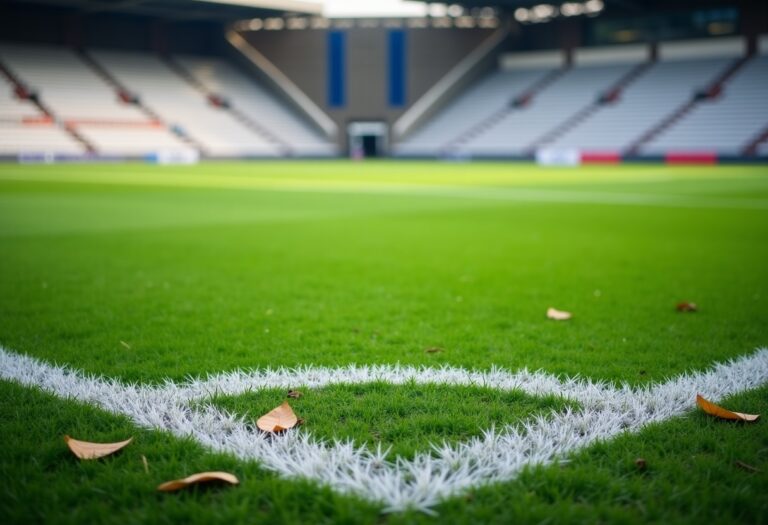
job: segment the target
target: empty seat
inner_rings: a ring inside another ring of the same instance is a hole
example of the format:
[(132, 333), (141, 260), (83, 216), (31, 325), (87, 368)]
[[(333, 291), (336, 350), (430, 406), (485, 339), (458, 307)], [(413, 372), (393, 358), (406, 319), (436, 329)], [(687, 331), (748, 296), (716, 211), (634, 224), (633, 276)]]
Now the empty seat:
[(205, 96), (172, 70), (158, 57), (145, 54), (95, 50), (92, 54), (97, 61), (123, 84), (135, 93), (170, 126), (177, 126), (202, 146), (208, 155), (223, 157), (280, 155), (280, 148), (235, 119), (229, 112), (211, 105)]
[(723, 87), (721, 94), (717, 98), (705, 100), (694, 106), (689, 113), (641, 148), (644, 153), (658, 153), (670, 151), (705, 151), (733, 155), (741, 154), (749, 145), (768, 125), (768, 57), (764, 56), (749, 60)]
[(450, 143), (475, 126), (499, 111), (503, 111), (515, 98), (523, 94), (536, 82), (545, 76), (550, 71), (545, 69), (504, 72), (496, 72), (486, 77), (464, 93), (430, 120), (395, 146), (396, 155), (436, 155), (442, 152)]
[(216, 58), (208, 58), (183, 56), (178, 58), (179, 63), (210, 92), (226, 97), (234, 107), (283, 142), (289, 145), (295, 154), (310, 156), (326, 156), (336, 154), (336, 145), (324, 136), (272, 94), (252, 79), (229, 64)]
[(578, 66), (570, 69), (534, 97), (531, 104), (510, 113), (496, 125), (485, 132), (472, 138), (459, 148), (469, 155), (519, 155), (527, 153), (542, 137), (553, 130), (586, 105), (592, 103), (605, 90), (611, 87), (633, 68), (636, 64), (618, 64), (616, 65), (600, 65)]
[(0, 155), (14, 155), (22, 153), (33, 154), (67, 154), (78, 155), (86, 152), (86, 148), (60, 127), (52, 124), (32, 125), (17, 123), (0, 123)]
[(78, 127), (78, 131), (97, 151), (122, 156), (144, 156), (161, 152), (183, 152), (194, 151), (193, 147), (185, 143), (161, 126), (137, 126), (131, 127), (107, 126), (92, 124), (85, 124)]
[(682, 105), (691, 100), (695, 90), (706, 87), (731, 63), (733, 59), (719, 58), (717, 59), (677, 60), (653, 64), (621, 93), (618, 100), (611, 104), (601, 106), (594, 114), (549, 145), (554, 148), (575, 148), (592, 151), (608, 151), (623, 152), (632, 146), (644, 133), (652, 128)]
[(126, 104), (119, 100), (115, 88), (109, 85), (93, 71), (71, 49), (44, 46), (1, 45), (0, 50), (0, 60), (30, 89), (38, 93), (44, 103), (59, 119), (66, 120), (96, 119), (113, 120), (125, 120), (137, 122), (148, 120), (135, 106)]

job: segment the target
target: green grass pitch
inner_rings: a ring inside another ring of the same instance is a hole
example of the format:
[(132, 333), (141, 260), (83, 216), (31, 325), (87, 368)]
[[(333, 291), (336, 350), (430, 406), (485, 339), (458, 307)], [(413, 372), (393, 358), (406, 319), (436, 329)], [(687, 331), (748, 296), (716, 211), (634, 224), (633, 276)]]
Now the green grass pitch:
[[(768, 346), (768, 168), (763, 166), (681, 167), (649, 166), (542, 168), (525, 164), (394, 162), (259, 162), (207, 163), (192, 167), (162, 167), (139, 164), (30, 166), (0, 165), (0, 347), (95, 374), (149, 384), (236, 369), (303, 365), (394, 364), (542, 370), (562, 376), (578, 376), (636, 386), (659, 382)], [(127, 419), (0, 380), (0, 520), (4, 523), (655, 523), (768, 523), (768, 427), (764, 420), (749, 426), (717, 421), (695, 412), (575, 453), (566, 464), (527, 469), (514, 481), (474, 488), (435, 507), (435, 516), (417, 512), (382, 514), (379, 506), (307, 481), (284, 480), (252, 463), (208, 451), (194, 442), (136, 428)], [(307, 423), (298, 432), (391, 447), (406, 458), (436, 442), (465, 440), (494, 425), (517, 424), (530, 415), (566, 408), (565, 401), (471, 387), (376, 384), (306, 390), (294, 406)], [(231, 470), (243, 483), (232, 490), (196, 490), (174, 495), (156, 494), (156, 484), (200, 470)], [(136, 435), (136, 443), (115, 457), (92, 463), (77, 463), (62, 443), (63, 434), (102, 442)], [(215, 400), (220, 406), (251, 418), (283, 402), (283, 391), (262, 391)], [(728, 406), (768, 418), (768, 386), (729, 398)], [(556, 323), (544, 317), (549, 306), (574, 312), (571, 322)], [(696, 301), (701, 311), (688, 315), (674, 311), (678, 301)]]

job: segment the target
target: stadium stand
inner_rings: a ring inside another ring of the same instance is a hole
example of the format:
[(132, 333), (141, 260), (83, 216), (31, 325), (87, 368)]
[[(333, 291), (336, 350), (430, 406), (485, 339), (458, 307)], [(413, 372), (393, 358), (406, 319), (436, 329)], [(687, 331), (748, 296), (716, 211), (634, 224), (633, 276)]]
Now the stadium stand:
[[(0, 47), (0, 59), (19, 81), (35, 93), (55, 121), (46, 124), (38, 122), (23, 125), (23, 135), (30, 137), (27, 146), (28, 151), (59, 154), (81, 154), (88, 151), (104, 155), (142, 156), (161, 150), (188, 151), (189, 147), (158, 122), (150, 119), (134, 105), (121, 100), (118, 93), (95, 72), (72, 50), (61, 47), (7, 45)], [(69, 135), (70, 140), (50, 140), (54, 136)]]
[(545, 136), (584, 106), (589, 104), (604, 90), (608, 89), (631, 71), (633, 66), (629, 64), (595, 66), (576, 66), (570, 69), (548, 87), (538, 93), (529, 105), (511, 113), (496, 126), (485, 133), (474, 137), (460, 148), (471, 155), (526, 155)]
[[(743, 36), (629, 45), (503, 53), (497, 67), (474, 81), (445, 105), (442, 99), (426, 110), (406, 137), (394, 137), (393, 154), (404, 157), (531, 158), (541, 151), (576, 152), (582, 159), (617, 161), (625, 158), (768, 157), (768, 109), (764, 94), (768, 81), (768, 34), (750, 39)], [(337, 155), (345, 137), (327, 137), (289, 103), (248, 73), (245, 64), (229, 62), (226, 54), (199, 56), (207, 51), (168, 54), (159, 46), (153, 51), (121, 51), (35, 44), (0, 43), (0, 156), (35, 155), (141, 158), (172, 154), (217, 158), (328, 157)], [(325, 108), (340, 127), (360, 117), (346, 109)], [(298, 75), (312, 78), (316, 89), (318, 75)], [(477, 71), (462, 80), (474, 79)]]
[(395, 147), (396, 153), (402, 155), (434, 155), (446, 150), (466, 137), (474, 130), (480, 134), (484, 125), (493, 125), (494, 121), (505, 117), (510, 109), (513, 101), (531, 90), (531, 86), (547, 76), (550, 70), (542, 69), (508, 72), (496, 72), (482, 80), (472, 89), (466, 92), (454, 103), (441, 112), (437, 116), (415, 132), (404, 142)]
[(336, 147), (303, 121), (273, 95), (229, 64), (219, 59), (183, 56), (176, 60), (210, 95), (219, 97), (231, 106), (231, 111), (245, 122), (257, 126), (261, 133), (269, 133), (299, 156), (328, 156), (336, 154)]
[(768, 56), (758, 56), (748, 60), (722, 85), (712, 86), (710, 95), (694, 105), (686, 115), (641, 148), (641, 152), (655, 154), (677, 151), (687, 152), (708, 151), (728, 155), (738, 155), (744, 153), (752, 141), (768, 124), (768, 104), (766, 104), (766, 89), (768, 85)]
[(32, 95), (7, 68), (3, 67), (0, 76), (0, 155), (53, 154), (77, 155), (86, 152), (86, 146), (77, 140), (66, 130), (58, 126), (48, 114), (31, 99)]
[(704, 60), (659, 62), (653, 65), (619, 95), (619, 100), (604, 104), (589, 118), (552, 143), (549, 147), (558, 148), (576, 148), (598, 152), (613, 152), (620, 153), (629, 150), (645, 131), (649, 130), (690, 100), (695, 86), (709, 84), (730, 62), (729, 58)]
[[(0, 101), (0, 155), (27, 153), (77, 155), (88, 153), (104, 156), (143, 157), (161, 152), (182, 153), (197, 152), (213, 157), (331, 156), (336, 154), (335, 146), (312, 129), (263, 88), (221, 60), (185, 57), (178, 61), (200, 85), (211, 91), (204, 94), (184, 77), (184, 70), (175, 70), (176, 63), (150, 54), (109, 51), (78, 52), (69, 48), (38, 45), (2, 44), (0, 48), (0, 63), (3, 67)], [(19, 90), (33, 94), (40, 104), (19, 97)], [(233, 107), (228, 104), (217, 104), (215, 100), (231, 100)], [(220, 99), (212, 99), (213, 94), (221, 95)]]
[(205, 154), (217, 157), (279, 156), (284, 153), (280, 148), (238, 121), (220, 107), (213, 106), (210, 101), (178, 75), (157, 56), (139, 53), (97, 50), (90, 53), (94, 60), (122, 84), (132, 90), (145, 104), (161, 117), (166, 123), (182, 135), (191, 137), (202, 149)]
[(83, 63), (72, 50), (63, 47), (25, 46), (3, 46), (0, 50), (0, 56), (9, 69), (13, 71), (18, 78), (37, 92), (50, 110), (61, 120), (113, 119), (117, 121), (140, 122), (146, 118), (133, 106), (120, 103), (111, 87), (106, 84)]
[[(418, 143), (438, 125), (443, 128), (442, 136), (455, 136), (457, 140), (430, 144), (433, 154), (450, 150), (470, 156), (506, 156), (526, 154), (568, 120), (589, 109), (601, 93), (612, 89), (631, 75), (643, 59), (637, 59), (620, 64), (590, 63), (585, 53), (582, 65), (578, 57), (576, 66), (569, 68), (562, 66), (558, 74), (552, 75), (552, 69), (531, 68), (531, 61), (524, 60), (521, 67), (505, 73), (494, 73), (491, 79), (497, 79), (496, 96), (491, 96), (486, 86), (495, 84), (484, 80), (444, 112), (456, 116), (450, 120), (429, 123), (400, 144), (397, 151), (402, 154), (415, 151), (424, 154), (428, 149)], [(486, 115), (496, 110), (500, 102), (505, 103), (509, 109), (493, 122), (489, 122), (481, 129), (477, 129), (475, 121), (469, 119), (471, 115)]]
[(575, 149), (588, 156), (619, 158), (623, 155), (663, 156), (669, 153), (706, 153), (717, 155), (765, 154), (767, 147), (768, 112), (764, 92), (768, 82), (768, 53), (761, 43), (761, 57), (746, 57), (743, 39), (731, 38), (712, 41), (686, 41), (660, 45), (658, 60), (650, 61), (648, 46), (640, 53), (616, 53), (611, 64), (611, 50), (577, 49), (573, 67), (560, 69), (562, 73), (543, 85), (525, 89), (526, 84), (544, 76), (547, 71), (540, 69), (520, 69), (504, 72), (497, 71), (476, 83), (435, 117), (398, 144), (395, 153), (404, 156), (516, 157), (533, 155), (536, 149), (544, 147), (559, 150)]

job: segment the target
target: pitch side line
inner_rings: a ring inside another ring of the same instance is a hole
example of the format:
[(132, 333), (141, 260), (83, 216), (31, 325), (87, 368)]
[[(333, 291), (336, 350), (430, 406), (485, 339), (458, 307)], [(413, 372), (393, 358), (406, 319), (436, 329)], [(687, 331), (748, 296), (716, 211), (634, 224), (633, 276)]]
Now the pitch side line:
[[(481, 372), (452, 367), (426, 368), (387, 365), (331, 368), (307, 367), (219, 374), (178, 384), (169, 382), (157, 387), (124, 384), (113, 379), (90, 376), (66, 367), (56, 366), (0, 348), (0, 378), (39, 388), (63, 398), (92, 404), (110, 412), (127, 416), (140, 427), (165, 430), (178, 436), (191, 437), (213, 450), (226, 452), (246, 460), (256, 460), (265, 468), (288, 478), (309, 478), (343, 493), (354, 494), (381, 504), (390, 512), (413, 508), (428, 512), (440, 501), (475, 486), (513, 479), (525, 466), (551, 463), (595, 442), (606, 440), (626, 432), (636, 432), (649, 423), (663, 421), (693, 409), (696, 392), (715, 400), (768, 383), (768, 348), (701, 372), (681, 375), (664, 383), (639, 388), (617, 387), (584, 379), (562, 379), (540, 372), (493, 370)], [(232, 395), (265, 388), (318, 387), (333, 384), (360, 384), (376, 381), (400, 384), (409, 382), (483, 386), (504, 390), (520, 390), (533, 395), (556, 395), (578, 402), (581, 408), (531, 418), (520, 426), (486, 430), (482, 436), (457, 444), (433, 445), (432, 453), (419, 453), (412, 459), (390, 458), (380, 449), (374, 452), (349, 442), (322, 443), (305, 432), (289, 431), (273, 439), (257, 431), (251, 423), (208, 404), (198, 404), (215, 393)]]

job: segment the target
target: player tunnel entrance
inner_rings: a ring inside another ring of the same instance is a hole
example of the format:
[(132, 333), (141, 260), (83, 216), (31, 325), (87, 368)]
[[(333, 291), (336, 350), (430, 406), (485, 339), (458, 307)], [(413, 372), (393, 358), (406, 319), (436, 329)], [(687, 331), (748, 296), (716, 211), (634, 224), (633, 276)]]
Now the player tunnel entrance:
[(389, 129), (387, 123), (380, 121), (361, 121), (348, 123), (347, 129), (349, 144), (349, 153), (352, 158), (373, 158), (386, 156), (388, 148), (388, 135)]

